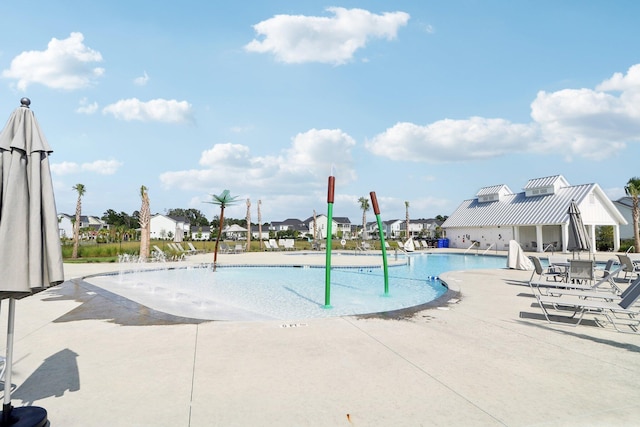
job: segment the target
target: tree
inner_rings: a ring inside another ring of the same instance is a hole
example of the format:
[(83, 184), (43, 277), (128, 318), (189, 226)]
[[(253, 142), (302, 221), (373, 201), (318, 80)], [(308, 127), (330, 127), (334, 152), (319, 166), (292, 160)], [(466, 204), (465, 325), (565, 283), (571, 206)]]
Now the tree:
[(259, 240), (259, 248), (261, 252), (263, 243), (262, 238), (262, 230), (261, 211), (260, 207), (261, 205), (261, 201), (259, 198), (257, 206), (258, 226)]
[(235, 204), (237, 200), (237, 196), (232, 197), (229, 190), (224, 190), (221, 194), (217, 195), (212, 195), (212, 201), (205, 203), (210, 203), (215, 205), (220, 206), (219, 228), (214, 248), (214, 252), (213, 271), (215, 271), (217, 266), (217, 260), (218, 248), (224, 222), (224, 209), (228, 206)]
[(635, 252), (640, 252), (640, 236), (639, 223), (638, 223), (640, 215), (639, 199), (640, 193), (640, 177), (634, 177), (629, 180), (627, 184), (624, 188), (627, 195), (631, 197), (632, 201), (632, 215), (634, 235), (634, 248)]
[(187, 222), (192, 226), (198, 227), (199, 226), (205, 226), (209, 225), (209, 222), (204, 214), (200, 210), (196, 209), (182, 209), (177, 208), (173, 209), (169, 209), (167, 212), (167, 216), (177, 217), (181, 217), (186, 218)]
[(73, 243), (72, 259), (78, 259), (79, 237), (80, 233), (81, 211), (81, 197), (85, 194), (86, 190), (85, 186), (79, 183), (72, 187), (78, 194), (77, 202), (76, 206), (75, 219), (73, 226), (74, 244)]
[(246, 200), (247, 212), (246, 210), (247, 234), (247, 239), (246, 248), (247, 252), (249, 252), (251, 247), (251, 216), (250, 211), (251, 203), (249, 198), (247, 198)]
[(370, 210), (370, 206), (369, 199), (365, 197), (361, 197), (358, 199), (359, 205), (360, 203), (360, 208), (363, 212), (362, 219), (362, 232), (361, 237), (363, 241), (365, 240), (366, 236), (366, 212)]
[(406, 233), (407, 241), (410, 237), (410, 232), (409, 225), (410, 227), (409, 210), (409, 201), (405, 201), (406, 219)]
[(140, 248), (140, 260), (146, 260), (150, 254), (150, 203), (147, 189), (143, 184), (140, 189), (141, 203), (141, 208), (138, 217), (141, 229)]

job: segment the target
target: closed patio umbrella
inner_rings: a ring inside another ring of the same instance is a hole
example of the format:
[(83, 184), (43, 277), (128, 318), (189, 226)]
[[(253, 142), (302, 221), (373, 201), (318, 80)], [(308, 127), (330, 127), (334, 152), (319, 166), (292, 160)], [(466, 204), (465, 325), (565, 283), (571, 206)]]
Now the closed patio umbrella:
[(44, 425), (48, 424), (46, 412), (43, 408), (29, 406), (13, 408), (11, 404), (11, 377), (13, 353), (13, 336), (15, 313), (15, 300), (28, 296), (64, 281), (64, 276), (57, 216), (48, 157), (52, 151), (42, 133), (33, 113), (29, 108), (30, 100), (23, 97), (20, 106), (13, 112), (0, 135), (0, 300), (9, 299), (6, 357), (5, 361), (4, 400), (0, 426), (18, 425)]
[(572, 200), (568, 209), (569, 219), (569, 235), (567, 249), (574, 253), (574, 258), (576, 252), (580, 252), (585, 251), (590, 252), (591, 248), (590, 241), (583, 224), (580, 211), (574, 200)]

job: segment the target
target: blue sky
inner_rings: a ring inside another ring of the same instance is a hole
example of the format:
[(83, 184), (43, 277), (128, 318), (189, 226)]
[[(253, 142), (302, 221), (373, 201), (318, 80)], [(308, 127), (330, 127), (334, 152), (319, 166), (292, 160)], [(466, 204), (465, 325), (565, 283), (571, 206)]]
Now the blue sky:
[(227, 216), (245, 217), (247, 197), (252, 201), (252, 220), (256, 222), (258, 199), (263, 222), (326, 213), (327, 179), (333, 170), (336, 180), (334, 215), (361, 222), (358, 198), (376, 191), (383, 219), (404, 218), (406, 200), (412, 219), (450, 214), (464, 199), (472, 198), (481, 187), (505, 184), (518, 193), (529, 179), (561, 174), (572, 184), (598, 183), (613, 200), (624, 196), (624, 186), (631, 177), (640, 176), (640, 50), (639, 2), (631, 1), (353, 1), (330, 3), (315, 1), (132, 1), (63, 1), (14, 2), (4, 6), (0, 23), (0, 111), (8, 117), (24, 95), (32, 100), (31, 106), (54, 152), (51, 159), (58, 212), (73, 213), (77, 195), (71, 188), (79, 182), (86, 186), (82, 213), (100, 216), (108, 209), (131, 214), (140, 208), (140, 186), (148, 187), (152, 213), (163, 213), (172, 208), (199, 208), (210, 220), (219, 210), (205, 201), (228, 188), (242, 203), (227, 210)]

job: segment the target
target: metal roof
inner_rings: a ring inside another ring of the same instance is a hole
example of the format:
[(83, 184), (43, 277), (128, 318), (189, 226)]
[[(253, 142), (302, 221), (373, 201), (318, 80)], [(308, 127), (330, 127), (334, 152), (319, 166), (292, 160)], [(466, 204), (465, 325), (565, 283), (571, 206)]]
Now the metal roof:
[(461, 205), (447, 219), (442, 225), (443, 228), (456, 227), (504, 226), (541, 225), (562, 224), (568, 222), (568, 210), (571, 200), (575, 200), (578, 205), (594, 190), (597, 184), (586, 184), (560, 188), (553, 194), (526, 197), (525, 192), (507, 195), (503, 195), (499, 201), (479, 202), (477, 198), (463, 201)]

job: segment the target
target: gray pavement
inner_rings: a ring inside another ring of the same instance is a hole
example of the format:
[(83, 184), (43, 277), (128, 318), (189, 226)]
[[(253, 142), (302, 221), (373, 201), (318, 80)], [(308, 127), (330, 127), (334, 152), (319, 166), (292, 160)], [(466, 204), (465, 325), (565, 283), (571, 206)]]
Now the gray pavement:
[[(525, 283), (532, 272), (506, 269), (450, 272), (441, 276), (451, 290), (446, 300), (411, 315), (354, 317), (260, 322), (206, 321), (170, 316), (97, 288), (82, 278), (122, 267), (114, 264), (65, 265), (66, 283), (16, 302), (13, 406), (34, 405), (46, 408), (53, 426), (484, 426), (624, 426), (640, 424), (640, 335), (624, 334), (590, 324), (577, 327), (547, 324)], [(220, 263), (255, 264), (261, 262), (283, 264), (305, 256), (305, 262), (325, 262), (319, 255), (253, 254), (221, 255)], [(372, 257), (350, 257), (345, 263), (366, 266)], [(210, 262), (212, 254), (192, 256), (185, 263)], [(6, 328), (6, 302), (0, 327)], [(613, 254), (597, 254), (604, 261)]]

